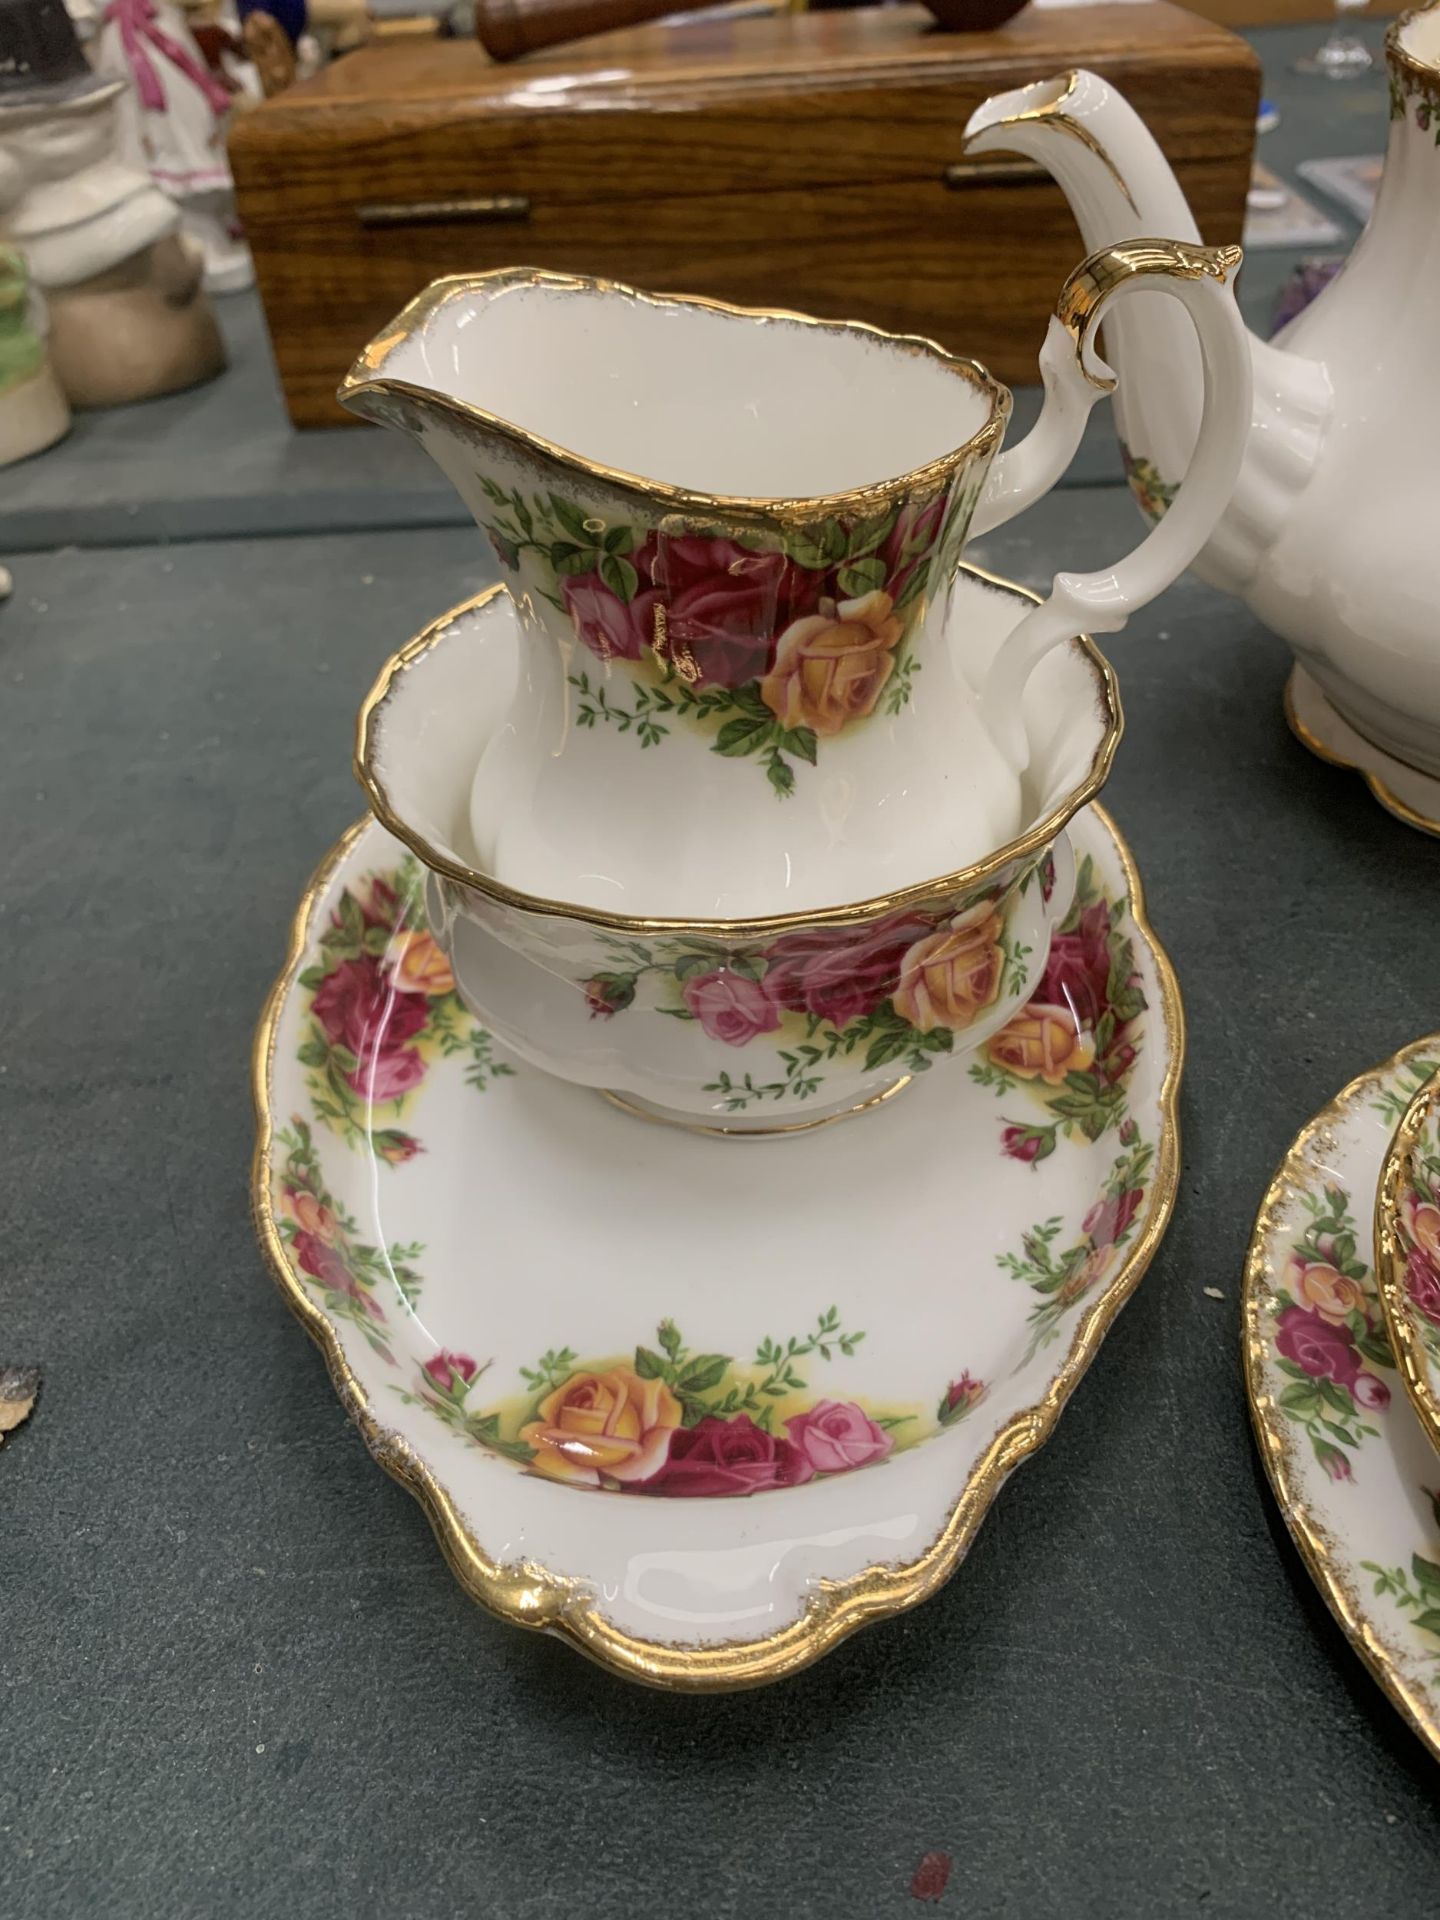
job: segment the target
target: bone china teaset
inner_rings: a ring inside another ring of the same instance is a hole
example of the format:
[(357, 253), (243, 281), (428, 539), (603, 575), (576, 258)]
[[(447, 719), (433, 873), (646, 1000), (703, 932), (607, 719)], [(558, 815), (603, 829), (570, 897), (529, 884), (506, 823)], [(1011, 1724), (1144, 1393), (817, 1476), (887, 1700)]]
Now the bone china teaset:
[[(968, 144), (1034, 154), (1070, 192), (1092, 253), (1063, 287), (1040, 357), (1046, 402), (1030, 435), (1004, 447), (1011, 396), (978, 365), (916, 338), (524, 269), (437, 281), (371, 342), (340, 390), (352, 410), (415, 436), (459, 489), (498, 557), (503, 585), (438, 620), (393, 659), (362, 711), (356, 764), (374, 813), (331, 854), (309, 890), (257, 1044), (256, 1214), (270, 1261), (379, 1459), (420, 1492), (463, 1582), (505, 1618), (558, 1631), (623, 1673), (676, 1687), (744, 1686), (795, 1670), (861, 1623), (913, 1603), (953, 1570), (1009, 1469), (1039, 1445), (1165, 1231), (1178, 1177), (1179, 999), (1124, 841), (1097, 803), (1122, 727), (1114, 677), (1086, 633), (1115, 631), (1191, 563), (1245, 596), (1300, 652), (1291, 706), (1354, 734), (1423, 789), (1440, 775), (1440, 675), (1421, 647), (1405, 492), (1385, 494), (1384, 591), (1346, 570), (1380, 562), (1328, 534), (1381, 428), (1360, 352), (1360, 288), (1426, 267), (1401, 230), (1440, 162), (1416, 99), (1440, 106), (1440, 13), (1391, 31), (1397, 126), (1375, 221), (1348, 269), (1278, 350), (1247, 341), (1232, 297), (1239, 250), (1203, 247), (1153, 140), (1115, 92), (1085, 72), (991, 100), (971, 119)], [(1386, 1419), (1410, 1448), (1440, 1441), (1440, 1129), (1422, 1046), (1376, 1076), (1395, 1148), (1369, 1124), (1353, 1150), (1380, 1191), (1378, 1282), (1344, 1193), (1296, 1210), (1294, 1168), (1258, 1224), (1246, 1317), (1252, 1405), (1290, 1521), (1331, 1597), (1353, 1590), (1306, 1533), (1315, 1488), (1334, 1506), (1373, 1455), (1377, 1494), (1365, 1514), (1404, 1635), (1440, 1627), (1440, 1573), (1395, 1466), (1385, 1494)], [(965, 542), (1033, 504), (1065, 471), (1094, 402), (1112, 392), (1149, 531), (1128, 558), (1092, 574), (1061, 573), (1044, 603), (965, 564)], [(1365, 1654), (1415, 1724), (1435, 1740), (1434, 1642), (1380, 1656)], [(1434, 393), (1417, 381), (1402, 412), (1416, 434)], [(1389, 302), (1395, 357), (1417, 307)], [(1122, 384), (1097, 355), (1101, 317)], [(949, 1273), (964, 1223), (966, 1285)]]

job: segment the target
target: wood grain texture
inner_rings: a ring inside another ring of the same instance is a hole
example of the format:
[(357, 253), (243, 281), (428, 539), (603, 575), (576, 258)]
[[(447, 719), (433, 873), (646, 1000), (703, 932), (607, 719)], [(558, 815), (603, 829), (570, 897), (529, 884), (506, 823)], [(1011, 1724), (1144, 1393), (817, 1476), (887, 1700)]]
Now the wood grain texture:
[[(1157, 132), (1209, 241), (1240, 238), (1259, 87), (1259, 62), (1234, 35), (1157, 2), (1021, 14), (996, 32), (959, 38), (930, 31), (922, 8), (706, 22), (689, 30), (647, 27), (586, 42), (583, 61), (557, 54), (498, 69), (471, 42), (407, 42), (363, 49), (246, 116), (232, 134), (231, 160), (288, 406), (296, 425), (336, 424), (335, 386), (359, 348), (430, 277), (524, 262), (760, 305), (782, 305), (929, 335), (982, 359), (1006, 381), (1031, 380), (1047, 314), (1081, 246), (1064, 198), (1043, 179), (945, 185), (969, 112), (989, 94), (1082, 62), (1112, 77)], [(486, 199), (510, 204), (503, 224), (475, 210)], [(359, 209), (380, 206), (390, 224), (362, 225)]]

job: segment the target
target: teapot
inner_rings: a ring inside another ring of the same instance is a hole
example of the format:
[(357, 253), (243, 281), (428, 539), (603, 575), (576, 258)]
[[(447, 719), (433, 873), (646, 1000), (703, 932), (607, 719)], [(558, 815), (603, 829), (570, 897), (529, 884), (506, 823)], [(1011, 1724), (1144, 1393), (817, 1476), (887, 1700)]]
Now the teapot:
[[(1229, 496), (1250, 419), (1249, 360), (1231, 286), (1240, 252), (1149, 239), (1087, 259), (1065, 284), (1040, 357), (1047, 398), (1038, 424), (1018, 446), (1002, 451), (1011, 395), (975, 361), (863, 325), (642, 292), (607, 281), (519, 267), (437, 280), (371, 342), (339, 391), (348, 408), (411, 433), (447, 474), (490, 539), (519, 620), (521, 668), (507, 721), (477, 745), (469, 833), (474, 863), (507, 887), (568, 904), (633, 915), (728, 920), (842, 905), (957, 872), (1021, 832), (1037, 818), (1021, 696), (1039, 660), (1080, 631), (1114, 631), (1185, 568)], [(1071, 460), (1091, 406), (1114, 386), (1093, 339), (1102, 314), (1140, 292), (1165, 292), (1196, 332), (1202, 421), (1184, 502), (1117, 567), (1056, 577), (1053, 590), (986, 659), (977, 638), (952, 631), (951, 602), (966, 537), (1004, 522), (1050, 489)]]
[[(1434, 207), (1440, 188), (1440, 0), (1395, 21), (1386, 37), (1391, 123), (1384, 173), (1371, 219), (1348, 261), (1320, 295), (1269, 343), (1251, 337), (1254, 415), (1235, 491), (1191, 570), (1236, 597), (1291, 646), (1305, 674), (1353, 732), (1420, 775), (1440, 779), (1440, 566), (1433, 457), (1440, 434), (1440, 381), (1435, 372), (1434, 331), (1440, 281)], [(1084, 70), (993, 96), (970, 117), (966, 151), (1018, 153), (1041, 163), (1066, 193), (1087, 246), (1118, 245), (1154, 231), (1198, 241), (1198, 230), (1161, 149), (1133, 109), (1107, 82)], [(1119, 375), (1116, 412), (1127, 476), (1142, 510), (1155, 521), (1181, 496), (1200, 415), (1200, 367), (1193, 336), (1160, 302), (1136, 300), (1106, 320), (1106, 350)]]

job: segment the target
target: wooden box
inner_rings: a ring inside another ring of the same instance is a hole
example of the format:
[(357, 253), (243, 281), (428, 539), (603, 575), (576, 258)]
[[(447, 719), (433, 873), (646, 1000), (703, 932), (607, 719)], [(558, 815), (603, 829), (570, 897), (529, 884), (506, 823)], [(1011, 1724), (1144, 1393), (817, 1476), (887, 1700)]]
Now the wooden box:
[(1046, 317), (1082, 246), (1063, 197), (1028, 161), (965, 161), (960, 138), (968, 114), (988, 94), (1084, 63), (1115, 80), (1158, 135), (1209, 242), (1240, 238), (1259, 90), (1259, 62), (1241, 39), (1159, 1), (1025, 10), (994, 34), (942, 35), (920, 7), (709, 20), (621, 32), (501, 68), (470, 41), (396, 40), (365, 47), (243, 117), (232, 132), (231, 159), (286, 400), (296, 425), (337, 424), (336, 385), (359, 349), (431, 277), (518, 263), (615, 277), (654, 291), (692, 291), (745, 304), (789, 307), (924, 334), (979, 358), (1008, 383), (1032, 381)]

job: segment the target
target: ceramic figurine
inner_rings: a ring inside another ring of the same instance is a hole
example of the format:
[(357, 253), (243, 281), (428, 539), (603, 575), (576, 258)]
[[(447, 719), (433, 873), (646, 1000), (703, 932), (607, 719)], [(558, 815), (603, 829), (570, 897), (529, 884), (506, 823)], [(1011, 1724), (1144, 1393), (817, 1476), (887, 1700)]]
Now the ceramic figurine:
[(243, 112), (264, 97), (259, 75), (244, 50), (240, 17), (232, 0), (181, 0), (187, 25), (212, 77), (231, 94), (232, 112)]
[[(1406, 799), (1393, 810), (1440, 833), (1440, 568), (1433, 459), (1440, 432), (1440, 382), (1435, 372), (1433, 315), (1440, 297), (1440, 256), (1432, 242), (1440, 186), (1440, 0), (1392, 24), (1387, 35), (1391, 126), (1384, 175), (1369, 224), (1342, 270), (1270, 345), (1253, 339), (1254, 423), (1233, 498), (1195, 564), (1202, 578), (1241, 597), (1257, 617), (1290, 643), (1299, 659), (1289, 693), (1299, 732), (1327, 756), (1363, 766), (1381, 796), (1404, 780)], [(1195, 238), (1194, 221), (1158, 144), (1123, 98), (1093, 73), (1079, 72), (993, 97), (970, 119), (967, 149), (1019, 153), (1043, 163), (1067, 193), (1087, 244), (1102, 247), (1157, 232)], [(1163, 514), (1186, 473), (1199, 413), (1199, 360), (1188, 330), (1151, 302), (1107, 322), (1107, 348), (1121, 376), (1117, 407), (1131, 485), (1147, 515)]]
[(0, 466), (7, 465), (52, 445), (68, 431), (71, 419), (69, 405), (48, 361), (43, 338), (43, 308), (30, 290), (24, 258), (12, 248), (0, 245)]
[[(1066, 283), (1041, 356), (1047, 403), (1031, 436), (1001, 453), (1011, 395), (975, 362), (866, 327), (641, 294), (611, 283), (522, 269), (440, 280), (376, 337), (340, 389), (352, 411), (412, 432), (456, 485), (491, 540), (524, 623), (527, 649), (509, 720), (479, 755), (469, 814), (476, 866), (517, 891), (627, 915), (753, 919), (883, 895), (966, 868), (1018, 834), (1030, 800), (1020, 694), (1036, 661), (1079, 631), (1116, 631), (1194, 556), (1229, 494), (1249, 417), (1248, 353), (1229, 284), (1239, 253), (1151, 242), (1088, 261)], [(1070, 462), (1089, 410), (1111, 384), (1094, 354), (1094, 327), (1111, 300), (1142, 289), (1184, 306), (1205, 344), (1210, 390), (1196, 478), (1162, 533), (1101, 574), (1064, 574), (992, 661), (947, 646), (948, 595), (967, 535), (998, 526), (1048, 491)]]
[(180, 239), (178, 208), (146, 174), (124, 164), (116, 154), (114, 108), (124, 83), (91, 72), (60, 0), (0, 0), (0, 34), (27, 49), (23, 63), (0, 74), (0, 230), (25, 253), (33, 280), (47, 298), (50, 362), (72, 405), (113, 405), (173, 390), (210, 377), (224, 366), (224, 348), (200, 286), (200, 261)]
[(93, 57), (98, 71), (129, 82), (116, 104), (121, 156), (133, 166), (147, 169), (157, 185), (181, 205), (183, 230), (204, 252), (204, 285), (211, 294), (235, 291), (253, 284), (253, 269), (235, 212), (233, 184), (225, 147), (232, 97), (231, 88), (212, 75), (180, 8), (167, 0), (91, 0), (102, 7)]

